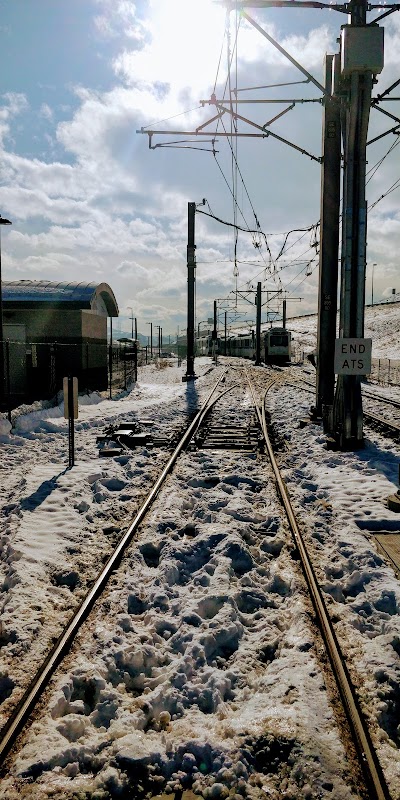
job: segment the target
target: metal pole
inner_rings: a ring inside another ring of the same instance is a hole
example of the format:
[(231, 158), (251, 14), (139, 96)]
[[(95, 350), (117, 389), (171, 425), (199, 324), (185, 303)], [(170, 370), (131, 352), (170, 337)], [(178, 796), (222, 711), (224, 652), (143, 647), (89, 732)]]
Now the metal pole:
[(109, 396), (111, 400), (112, 398), (112, 317), (110, 317), (110, 335), (109, 356)]
[(217, 339), (218, 322), (217, 321), (217, 302), (215, 299), (213, 306), (213, 335), (212, 337), (215, 342)]
[(86, 342), (86, 391), (89, 396), (89, 344), (90, 343)]
[(373, 263), (372, 268), (372, 272), (371, 291), (371, 304), (373, 307), (374, 303), (374, 269), (377, 264), (375, 263)]
[(161, 345), (160, 334), (161, 328), (159, 325), (155, 325), (158, 330), (158, 356), (160, 359), (161, 355)]
[[(366, 255), (367, 207), (365, 198), (366, 146), (373, 80), (373, 76), (370, 70), (360, 72), (353, 70), (343, 85), (345, 96), (347, 100), (344, 121), (344, 163), (342, 229), (342, 258), (340, 324), (339, 334), (340, 338), (364, 338), (365, 279)], [(360, 375), (338, 374), (333, 412), (333, 433), (341, 449), (348, 449), (363, 446), (363, 413)], [(350, 4), (352, 25), (366, 27), (367, 0), (361, 0)]]
[[(10, 342), (8, 338), (6, 341), (6, 364), (7, 386), (7, 402), (8, 420), (11, 424), (11, 393), (10, 370)], [(389, 365), (390, 367), (390, 360)]]
[(72, 468), (74, 465), (74, 409), (73, 386), (73, 376), (68, 376), (68, 409), (69, 417), (68, 415), (69, 429), (69, 468)]
[(187, 307), (187, 366), (185, 379), (189, 380), (194, 378), (194, 346), (195, 306), (195, 270), (196, 266), (195, 251), (196, 247), (195, 242), (195, 212), (196, 206), (194, 202), (188, 202), (188, 232), (187, 255), (187, 278), (188, 284)]
[(224, 314), (224, 354), (226, 357), (227, 353), (227, 311), (225, 311)]
[(255, 361), (255, 365), (261, 365), (261, 286), (262, 286), (261, 282), (257, 282), (256, 303), (256, 344)]
[(283, 329), (287, 328), (286, 327), (286, 318), (287, 306), (287, 302), (285, 298), (283, 301), (282, 324)]
[(3, 314), (3, 303), (2, 284), (2, 280), (1, 239), (1, 225), (10, 225), (12, 224), (10, 220), (2, 218), (0, 214), (0, 402), (4, 402), (5, 392), (5, 372), (4, 365), (5, 367), (4, 352), (4, 337)]
[(152, 361), (153, 353), (153, 325), (151, 321), (150, 326), (150, 355)]
[(329, 94), (324, 96), (322, 137), (323, 159), (321, 170), (321, 193), (319, 275), (316, 380), (315, 416), (322, 417), (325, 431), (332, 431), (332, 415), (335, 383), (334, 364), (334, 352), (336, 333), (338, 270), (340, 200), (341, 136), (340, 104), (335, 93), (340, 73), (340, 55), (325, 55), (325, 86)]
[(135, 341), (134, 348), (134, 381), (137, 382), (138, 366), (138, 350), (137, 341)]
[(135, 316), (134, 320), (135, 324), (135, 339), (136, 341), (138, 337), (137, 334), (137, 319)]

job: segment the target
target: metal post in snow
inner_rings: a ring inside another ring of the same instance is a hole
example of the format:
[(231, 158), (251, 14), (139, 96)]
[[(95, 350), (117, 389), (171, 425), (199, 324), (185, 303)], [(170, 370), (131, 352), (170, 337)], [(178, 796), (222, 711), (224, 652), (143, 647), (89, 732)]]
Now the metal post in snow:
[(195, 378), (194, 369), (194, 345), (195, 305), (195, 270), (196, 266), (195, 251), (196, 247), (195, 242), (195, 216), (196, 204), (193, 202), (188, 202), (188, 232), (187, 255), (187, 279), (188, 283), (187, 306), (187, 362), (186, 373), (184, 380), (191, 380)]
[(255, 365), (261, 365), (261, 282), (257, 282), (256, 305), (256, 344), (255, 361)]
[(11, 424), (11, 398), (10, 375), (10, 342), (8, 338), (6, 341), (6, 365), (7, 387), (7, 401), (8, 419)]

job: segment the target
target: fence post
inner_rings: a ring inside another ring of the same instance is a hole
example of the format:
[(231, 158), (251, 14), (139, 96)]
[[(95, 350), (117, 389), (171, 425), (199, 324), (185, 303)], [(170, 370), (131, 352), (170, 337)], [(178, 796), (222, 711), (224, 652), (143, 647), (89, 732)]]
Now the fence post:
[(124, 342), (124, 389), (126, 392), (127, 388), (127, 372), (126, 353), (126, 342)]
[(388, 362), (388, 384), (390, 384), (390, 376), (391, 364), (391, 360), (389, 357)]

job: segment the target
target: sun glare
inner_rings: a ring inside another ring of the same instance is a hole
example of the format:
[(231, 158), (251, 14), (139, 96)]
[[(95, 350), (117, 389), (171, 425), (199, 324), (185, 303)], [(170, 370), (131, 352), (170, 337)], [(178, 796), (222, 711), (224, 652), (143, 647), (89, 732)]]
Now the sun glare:
[(188, 85), (197, 93), (214, 81), (225, 30), (225, 9), (211, 0), (153, 0), (151, 25), (153, 37), (151, 48), (152, 53), (151, 78), (157, 80), (169, 82), (174, 89)]

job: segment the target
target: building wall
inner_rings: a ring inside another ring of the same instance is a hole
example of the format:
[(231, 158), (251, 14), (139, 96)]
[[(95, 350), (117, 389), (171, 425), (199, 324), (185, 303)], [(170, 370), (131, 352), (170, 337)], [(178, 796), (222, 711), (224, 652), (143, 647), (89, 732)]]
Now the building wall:
[(10, 394), (24, 392), (29, 399), (48, 398), (61, 389), (63, 376), (72, 375), (78, 377), (79, 390), (99, 389), (107, 389), (108, 376), (107, 316), (88, 310), (73, 310), (43, 307), (44, 308), (28, 308), (4, 309), (4, 335), (11, 340), (13, 331), (24, 328), (26, 335), (26, 345), (13, 345), (13, 361), (15, 362), (17, 352), (19, 362), (23, 365), (23, 375), (19, 369), (17, 384), (10, 373)]

